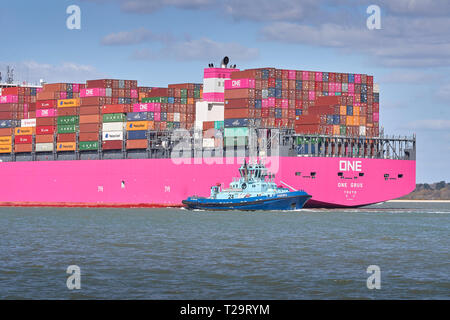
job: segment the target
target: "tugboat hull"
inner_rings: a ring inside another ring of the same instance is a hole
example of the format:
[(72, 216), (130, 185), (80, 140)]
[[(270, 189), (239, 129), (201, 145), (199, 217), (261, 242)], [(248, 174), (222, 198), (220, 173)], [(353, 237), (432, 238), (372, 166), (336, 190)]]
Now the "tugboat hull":
[(281, 194), (270, 197), (265, 196), (234, 199), (219, 199), (197, 198), (190, 197), (182, 202), (188, 209), (215, 210), (242, 210), (246, 211), (265, 210), (294, 210), (303, 209), (304, 204), (312, 197), (304, 192), (298, 191), (300, 192), (291, 192), (287, 194)]

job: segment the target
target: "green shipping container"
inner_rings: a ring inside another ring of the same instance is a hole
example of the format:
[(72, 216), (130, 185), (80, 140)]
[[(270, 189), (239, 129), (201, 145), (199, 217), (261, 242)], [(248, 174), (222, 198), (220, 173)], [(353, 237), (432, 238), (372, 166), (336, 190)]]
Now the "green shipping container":
[(181, 104), (187, 104), (187, 98), (181, 98), (180, 101)]
[(340, 127), (340, 135), (346, 135), (346, 126), (342, 125)]
[(195, 90), (194, 93), (194, 97), (195, 99), (199, 99), (200, 97), (200, 91), (199, 90)]
[(77, 130), (78, 125), (58, 125), (57, 130), (58, 133), (75, 133)]
[(79, 117), (77, 116), (59, 116), (57, 119), (57, 124), (60, 125), (71, 125), (78, 124), (79, 122)]
[(142, 103), (168, 103), (168, 97), (149, 97), (147, 98), (142, 98)]
[(180, 92), (181, 98), (187, 98), (187, 89), (181, 89)]
[(249, 132), (249, 131), (247, 127), (236, 127), (234, 128), (225, 128), (224, 135), (226, 137), (235, 137), (248, 136)]
[(98, 141), (80, 141), (79, 144), (79, 150), (98, 150)]
[(224, 128), (224, 121), (215, 121), (214, 126), (215, 129), (220, 129)]
[(114, 113), (112, 114), (104, 114), (103, 117), (103, 121), (104, 123), (111, 122), (125, 122), (126, 120), (126, 118), (125, 114), (121, 113)]

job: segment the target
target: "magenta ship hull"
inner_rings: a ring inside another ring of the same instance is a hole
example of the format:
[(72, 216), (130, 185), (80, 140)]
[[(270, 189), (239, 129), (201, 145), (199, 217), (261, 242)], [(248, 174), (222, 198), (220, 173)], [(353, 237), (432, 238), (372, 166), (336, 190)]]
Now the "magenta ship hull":
[[(49, 161), (6, 162), (0, 164), (2, 180), (0, 187), (0, 206), (119, 207), (173, 207), (182, 206), (182, 200), (193, 195), (208, 196), (211, 185), (217, 183), (228, 184), (239, 166), (242, 159), (232, 158), (206, 158), (201, 159), (184, 159), (192, 164), (178, 164), (173, 159), (135, 159), (101, 160)], [(313, 196), (305, 207), (356, 207), (385, 201), (403, 196), (415, 189), (415, 160), (405, 160), (325, 157), (280, 157), (267, 160), (272, 162), (277, 184), (284, 183), (296, 189), (301, 189)], [(223, 164), (211, 163), (223, 159)]]

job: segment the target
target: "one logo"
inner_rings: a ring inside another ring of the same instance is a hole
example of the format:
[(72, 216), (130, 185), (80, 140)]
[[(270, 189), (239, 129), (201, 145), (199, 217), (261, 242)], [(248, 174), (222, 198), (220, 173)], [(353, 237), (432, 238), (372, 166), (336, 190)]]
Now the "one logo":
[(362, 162), (360, 161), (354, 161), (343, 160), (339, 161), (339, 170), (342, 171), (356, 171), (360, 172), (362, 169)]

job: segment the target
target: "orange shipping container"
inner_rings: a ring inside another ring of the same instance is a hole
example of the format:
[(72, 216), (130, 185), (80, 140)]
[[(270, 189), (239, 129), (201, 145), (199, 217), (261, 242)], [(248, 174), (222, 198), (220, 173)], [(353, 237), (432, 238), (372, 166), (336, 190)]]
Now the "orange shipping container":
[(0, 153), (10, 153), (12, 152), (12, 148), (11, 144), (7, 145), (6, 144), (4, 145), (0, 145)]
[(66, 99), (58, 100), (57, 104), (58, 108), (65, 107), (75, 107), (80, 106), (80, 100), (79, 98), (76, 98), (72, 99)]
[(146, 149), (147, 147), (147, 140), (127, 140), (126, 147), (126, 149)]
[(57, 143), (57, 151), (75, 151), (76, 147), (76, 143), (74, 142), (60, 142), (62, 143)]
[(104, 105), (102, 108), (102, 112), (103, 114), (116, 113), (121, 113), (128, 112), (128, 110), (127, 105), (121, 104), (114, 104), (112, 105)]
[(340, 115), (346, 115), (347, 107), (345, 106), (340, 106)]
[(154, 121), (148, 121), (148, 129), (151, 130), (155, 130), (155, 128)]
[(128, 131), (143, 130), (148, 130), (148, 121), (136, 121), (132, 122), (128, 122), (126, 125), (126, 127)]
[(99, 123), (101, 122), (100, 115), (94, 114), (96, 115), (81, 115), (79, 118), (79, 123), (82, 124), (86, 124)]
[(0, 145), (11, 145), (12, 143), (12, 136), (0, 136)]
[(359, 116), (360, 112), (360, 107), (358, 106), (354, 106), (353, 109), (353, 115), (355, 116)]
[(333, 135), (339, 135), (340, 133), (340, 126), (338, 125), (333, 125)]
[(47, 92), (46, 91), (42, 91), (36, 94), (36, 99), (39, 100), (50, 100), (59, 99), (59, 92), (55, 92), (51, 91)]
[(17, 127), (16, 129), (15, 127), (14, 133), (16, 136), (19, 135), (33, 135), (35, 132), (35, 127)]
[(32, 144), (15, 144), (14, 151), (15, 153), (28, 152), (32, 152)]
[(36, 143), (53, 143), (54, 139), (53, 141), (53, 135), (37, 135), (35, 139), (36, 139)]

